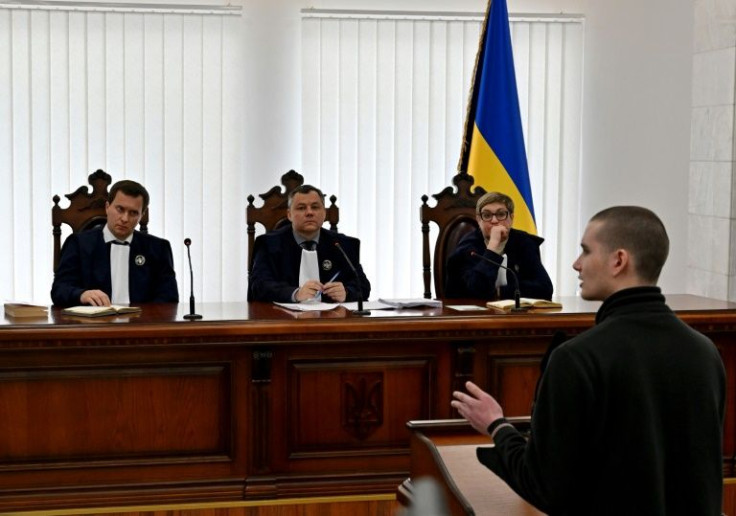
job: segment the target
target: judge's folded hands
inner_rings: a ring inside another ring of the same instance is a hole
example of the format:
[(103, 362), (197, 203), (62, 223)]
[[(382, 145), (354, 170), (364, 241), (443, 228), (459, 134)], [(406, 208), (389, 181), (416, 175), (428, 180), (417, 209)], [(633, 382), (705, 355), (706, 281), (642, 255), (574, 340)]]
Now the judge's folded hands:
[(468, 392), (454, 391), (453, 396), (455, 399), (451, 402), (451, 406), (457, 410), (461, 416), (468, 420), (474, 429), (483, 434), (488, 434), (488, 428), (493, 421), (503, 417), (503, 410), (497, 401), (489, 394), (472, 382), (468, 381), (465, 385)]
[(295, 299), (299, 302), (306, 301), (314, 299), (320, 292), (334, 302), (341, 303), (346, 300), (346, 291), (342, 282), (329, 282), (324, 285), (318, 281), (314, 280), (311, 280), (304, 283), (299, 289), (295, 295)]

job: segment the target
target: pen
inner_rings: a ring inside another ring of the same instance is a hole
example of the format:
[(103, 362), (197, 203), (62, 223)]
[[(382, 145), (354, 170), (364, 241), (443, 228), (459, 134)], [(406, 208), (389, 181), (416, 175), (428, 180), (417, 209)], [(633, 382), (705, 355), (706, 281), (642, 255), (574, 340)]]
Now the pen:
[[(327, 283), (333, 282), (339, 275), (341, 271), (337, 271)], [(318, 298), (321, 294), (323, 292), (319, 291), (315, 294), (314, 298)]]

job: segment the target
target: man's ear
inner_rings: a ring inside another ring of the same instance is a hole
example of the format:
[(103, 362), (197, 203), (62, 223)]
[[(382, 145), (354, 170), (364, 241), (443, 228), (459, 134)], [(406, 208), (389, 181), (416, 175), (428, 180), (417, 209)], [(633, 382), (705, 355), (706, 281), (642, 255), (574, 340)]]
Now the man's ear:
[(610, 263), (613, 276), (618, 276), (629, 269), (631, 265), (631, 257), (627, 250), (623, 249), (617, 249), (611, 253), (611, 259)]
[(286, 211), (287, 217), (287, 218), (291, 223), (292, 219), (290, 209), (287, 208), (287, 213)]

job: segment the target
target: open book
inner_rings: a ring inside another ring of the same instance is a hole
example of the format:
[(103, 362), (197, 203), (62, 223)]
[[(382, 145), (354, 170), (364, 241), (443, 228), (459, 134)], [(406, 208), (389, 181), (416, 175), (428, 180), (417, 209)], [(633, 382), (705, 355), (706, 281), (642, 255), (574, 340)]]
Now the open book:
[(124, 314), (138, 313), (143, 310), (139, 307), (119, 305), (103, 306), (96, 306), (83, 305), (66, 308), (62, 310), (62, 314), (86, 317), (93, 317)]
[[(562, 309), (562, 304), (548, 300), (522, 297), (520, 300), (520, 307), (524, 308), (528, 308), (532, 310), (558, 310)], [(493, 308), (508, 311), (515, 307), (515, 303), (513, 299), (503, 299), (505, 300), (490, 301), (485, 304), (489, 308)]]

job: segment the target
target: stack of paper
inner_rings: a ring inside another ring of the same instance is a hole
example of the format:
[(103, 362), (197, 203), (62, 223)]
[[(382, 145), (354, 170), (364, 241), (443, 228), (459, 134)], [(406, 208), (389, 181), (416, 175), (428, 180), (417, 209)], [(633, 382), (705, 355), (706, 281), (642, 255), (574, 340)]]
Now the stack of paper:
[(380, 298), (379, 301), (395, 308), (407, 308), (424, 307), (441, 308), (443, 305), (441, 300), (421, 298), (409, 298), (387, 299)]

